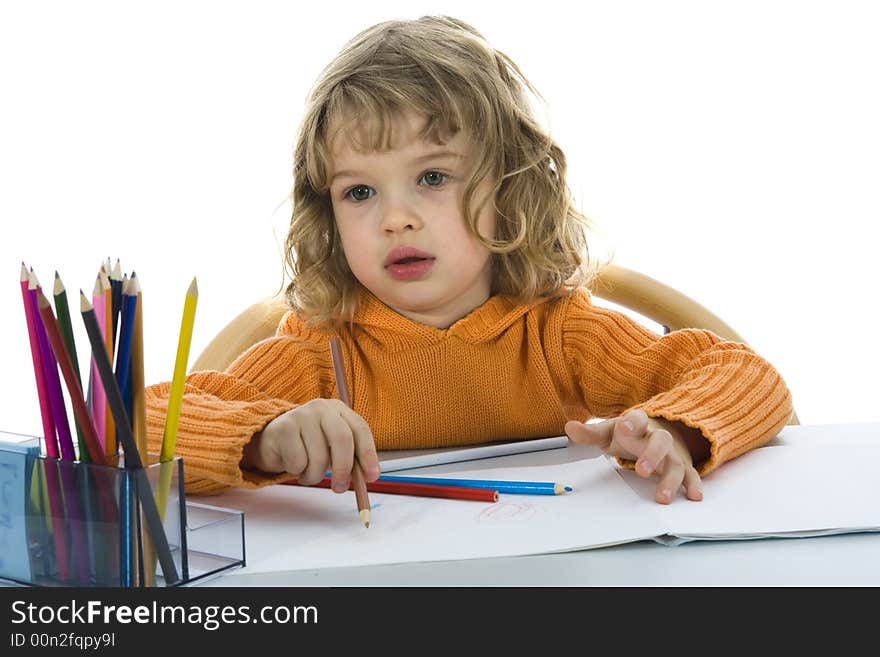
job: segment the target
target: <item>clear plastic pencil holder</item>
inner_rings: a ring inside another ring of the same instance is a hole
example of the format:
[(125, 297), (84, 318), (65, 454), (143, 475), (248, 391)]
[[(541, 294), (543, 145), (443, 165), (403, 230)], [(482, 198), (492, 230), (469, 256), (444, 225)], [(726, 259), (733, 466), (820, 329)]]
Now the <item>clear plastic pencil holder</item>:
[(160, 464), (156, 455), (150, 455), (150, 464), (141, 469), (105, 466), (33, 455), (14, 461), (8, 452), (0, 462), (0, 555), (0, 578), (35, 586), (127, 587), (180, 585), (189, 581), (185, 497), (183, 489), (183, 465), (179, 457)]

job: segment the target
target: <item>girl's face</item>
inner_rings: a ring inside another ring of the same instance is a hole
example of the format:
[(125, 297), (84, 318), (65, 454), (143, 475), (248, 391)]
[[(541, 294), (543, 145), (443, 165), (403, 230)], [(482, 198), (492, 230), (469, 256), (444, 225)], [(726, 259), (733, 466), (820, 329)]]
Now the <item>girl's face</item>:
[[(462, 131), (442, 146), (418, 140), (417, 136), (425, 118), (415, 113), (403, 113), (393, 122), (392, 149), (387, 152), (358, 153), (345, 143), (334, 142), (330, 166), (332, 207), (349, 267), (361, 284), (389, 307), (414, 321), (445, 329), (489, 298), (491, 281), (490, 252), (469, 232), (464, 219), (462, 202), (472, 165), (467, 135)], [(477, 224), (480, 235), (492, 239), (495, 232), (496, 214), (493, 203), (488, 202), (480, 213)], [(485, 181), (478, 189), (477, 204), (492, 191)]]

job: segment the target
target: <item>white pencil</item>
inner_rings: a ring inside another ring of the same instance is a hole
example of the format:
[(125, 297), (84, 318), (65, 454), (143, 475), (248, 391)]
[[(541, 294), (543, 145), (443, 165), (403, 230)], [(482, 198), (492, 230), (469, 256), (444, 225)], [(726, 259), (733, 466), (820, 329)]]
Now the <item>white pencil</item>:
[(521, 453), (526, 453), (563, 448), (570, 444), (567, 436), (555, 437), (487, 445), (468, 447), (412, 456), (405, 456), (383, 460), (380, 452), (380, 466), (383, 473), (442, 464), (482, 459)]

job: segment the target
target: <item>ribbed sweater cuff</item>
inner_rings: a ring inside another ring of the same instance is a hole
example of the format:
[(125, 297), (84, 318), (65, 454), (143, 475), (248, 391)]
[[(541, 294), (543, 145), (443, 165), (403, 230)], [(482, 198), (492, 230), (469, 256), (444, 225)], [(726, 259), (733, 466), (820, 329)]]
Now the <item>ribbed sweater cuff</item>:
[[(175, 450), (175, 454), (183, 459), (186, 492), (196, 494), (218, 492), (230, 486), (256, 488), (289, 478), (287, 473), (272, 474), (240, 469), (240, 463), (244, 446), (273, 419), (297, 405), (287, 400), (271, 399), (236, 402), (222, 401), (211, 395), (188, 395), (179, 419)], [(164, 427), (165, 409), (149, 404), (147, 416), (148, 436), (151, 450), (158, 451)]]
[[(738, 353), (732, 362), (721, 365), (718, 369), (735, 368), (736, 374), (727, 375), (721, 372), (708, 370), (672, 390), (661, 393), (631, 408), (643, 410), (649, 417), (662, 418), (698, 429), (710, 444), (710, 454), (707, 460), (693, 465), (702, 477), (723, 463), (767, 442), (781, 430), (791, 417), (793, 410), (791, 394), (778, 373), (757, 355), (743, 351)], [(634, 461), (618, 459), (620, 466), (630, 469), (634, 467)]]

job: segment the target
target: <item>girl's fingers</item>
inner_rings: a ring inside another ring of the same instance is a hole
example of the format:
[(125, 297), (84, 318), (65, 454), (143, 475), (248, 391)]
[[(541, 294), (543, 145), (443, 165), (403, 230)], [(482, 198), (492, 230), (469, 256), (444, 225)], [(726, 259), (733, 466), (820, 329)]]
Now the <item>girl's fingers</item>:
[(322, 429), (319, 414), (311, 415), (303, 414), (300, 423), (300, 435), (307, 454), (308, 462), (305, 468), (300, 475), (299, 482), (305, 485), (314, 485), (321, 481), (330, 464), (330, 451)]
[(613, 455), (625, 458), (638, 458), (644, 451), (647, 445), (646, 439), (648, 431), (649, 418), (642, 410), (632, 410), (616, 419), (613, 430), (614, 434), (612, 442)]
[(697, 501), (702, 499), (701, 479), (689, 461), (677, 453), (675, 439), (667, 429), (651, 425), (647, 414), (640, 410), (632, 410), (619, 417), (601, 422), (585, 424), (577, 421), (568, 421), (565, 426), (565, 432), (574, 442), (595, 446), (611, 456), (636, 459), (635, 470), (641, 477), (649, 477), (655, 474), (660, 476), (655, 497), (657, 503), (670, 504), (683, 485), (688, 499)]
[(566, 423), (564, 427), (565, 432), (575, 443), (593, 446), (597, 447), (603, 451), (607, 451), (611, 443), (613, 432), (612, 420), (608, 420), (596, 423), (583, 423), (575, 420), (571, 420)]
[(637, 474), (646, 477), (650, 476), (661, 462), (670, 454), (673, 448), (673, 440), (671, 435), (666, 429), (655, 429), (650, 431), (647, 438), (644, 449), (637, 459), (635, 466)]
[(599, 422), (586, 424), (576, 421), (568, 421), (565, 426), (565, 432), (574, 442), (595, 446), (611, 456), (626, 458), (636, 458), (643, 450), (644, 435), (648, 425), (648, 417), (642, 410), (632, 410), (622, 416)]
[(685, 468), (684, 484), (687, 498), (694, 501), (701, 501), (703, 498), (701, 479), (696, 470), (692, 467)]
[(658, 503), (665, 504), (671, 503), (680, 488), (685, 477), (685, 466), (678, 460), (667, 459), (667, 466), (657, 486), (655, 498)]
[(355, 456), (360, 464), (367, 482), (375, 481), (381, 474), (378, 455), (376, 449), (371, 429), (365, 420), (353, 410), (347, 408), (341, 413), (350, 428), (353, 437)]
[(298, 424), (290, 422), (291, 426), (283, 426), (284, 434), (277, 439), (272, 441), (276, 447), (280, 461), (281, 471), (288, 472), (296, 475), (300, 475), (308, 464), (308, 456), (299, 431)]
[(329, 450), (331, 473), (331, 485), (333, 490), (338, 493), (347, 491), (350, 483), (354, 457), (354, 440), (350, 426), (342, 415), (334, 412), (327, 412), (320, 415), (320, 427)]

